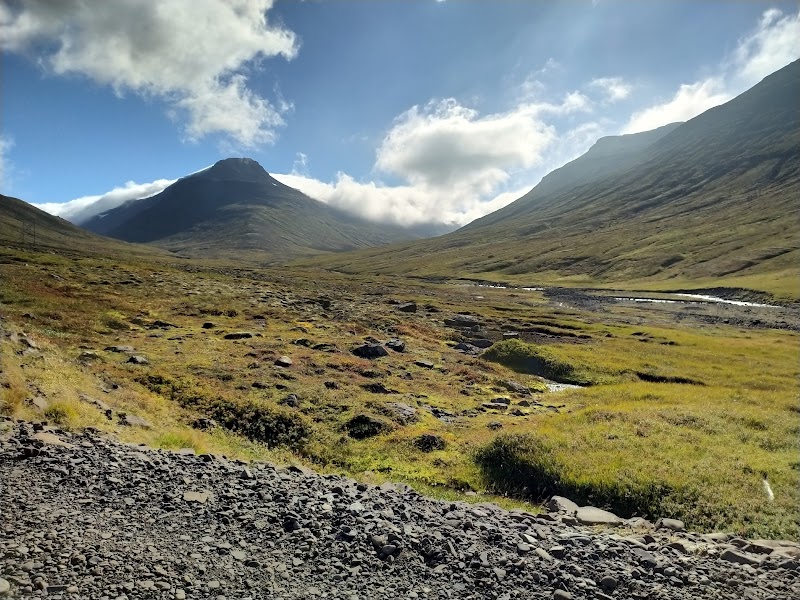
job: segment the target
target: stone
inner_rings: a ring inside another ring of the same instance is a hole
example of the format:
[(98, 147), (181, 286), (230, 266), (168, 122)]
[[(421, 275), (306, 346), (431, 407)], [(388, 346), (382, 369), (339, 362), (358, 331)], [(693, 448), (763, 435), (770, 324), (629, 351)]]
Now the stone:
[(202, 504), (206, 504), (211, 494), (207, 491), (185, 491), (183, 494), (184, 501)]
[(585, 525), (621, 525), (624, 520), (612, 513), (595, 507), (587, 506), (579, 507), (575, 514), (576, 519), (581, 523)]
[(277, 359), (276, 359), (274, 364), (279, 367), (286, 368), (291, 367), (293, 363), (292, 359), (287, 356), (281, 356)]
[(238, 332), (232, 332), (224, 335), (223, 338), (229, 340), (249, 339), (253, 337), (253, 333), (245, 331), (240, 331)]
[(416, 303), (412, 302), (401, 304), (397, 306), (397, 310), (401, 312), (410, 313), (416, 313), (418, 308)]
[(573, 597), (571, 593), (565, 590), (559, 589), (554, 590), (553, 599), (556, 600), (572, 600)]
[(126, 362), (131, 364), (140, 365), (146, 365), (150, 362), (144, 357), (140, 355), (132, 355)]
[(476, 348), (485, 349), (490, 347), (495, 343), (489, 339), (479, 338), (477, 339), (471, 339), (468, 343)]
[(406, 348), (406, 343), (402, 340), (397, 338), (393, 338), (388, 340), (385, 344), (386, 347), (396, 352), (404, 352)]
[(201, 326), (202, 329), (213, 329), (215, 326), (216, 325), (212, 322), (204, 322)]
[(4, 594), (10, 591), (10, 582), (3, 578), (0, 578), (0, 594)]
[(618, 584), (618, 580), (613, 576), (609, 574), (603, 576), (599, 583), (601, 588), (606, 591), (614, 591)]
[(685, 525), (683, 521), (677, 519), (665, 518), (660, 518), (656, 523), (656, 529), (668, 529), (672, 531), (680, 532), (685, 531)]
[(373, 343), (369, 343), (362, 345), (355, 348), (351, 351), (354, 355), (359, 357), (372, 360), (380, 358), (388, 355), (388, 352), (382, 345)]
[(574, 515), (578, 511), (579, 507), (576, 503), (562, 496), (553, 496), (546, 504), (547, 509), (553, 512), (563, 512)]
[(141, 417), (120, 412), (122, 413), (118, 413), (118, 421), (120, 425), (136, 427), (140, 427), (146, 429), (153, 428), (149, 421)]
[(433, 369), (435, 365), (431, 362), (426, 360), (420, 359), (416, 360), (415, 360), (414, 364), (419, 367), (429, 369)]
[(720, 556), (720, 559), (737, 564), (755, 566), (760, 565), (762, 561), (758, 558), (745, 553), (730, 549), (726, 549)]
[(464, 314), (457, 314), (449, 318), (444, 319), (445, 326), (460, 328), (476, 326), (480, 324), (480, 320), (475, 316)]
[(135, 352), (134, 347), (130, 345), (111, 345), (113, 346), (108, 346), (103, 349), (106, 351), (117, 353), (132, 354)]

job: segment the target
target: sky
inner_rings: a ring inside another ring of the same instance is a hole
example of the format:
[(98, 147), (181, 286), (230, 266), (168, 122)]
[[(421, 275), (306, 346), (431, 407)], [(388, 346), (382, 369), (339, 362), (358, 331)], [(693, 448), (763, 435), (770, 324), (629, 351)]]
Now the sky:
[(599, 137), (639, 132), (692, 117), (735, 96), (800, 56), (800, 9), (797, 2), (575, 0), (567, 2), (471, 0), (61, 0), (57, 2), (0, 1), (0, 190), (77, 223), (126, 201), (155, 194), (177, 179), (231, 156), (252, 157), (279, 180), (319, 200), (376, 221), (411, 226), (433, 223), (457, 227), (498, 209), (528, 192), (545, 174), (584, 153)]

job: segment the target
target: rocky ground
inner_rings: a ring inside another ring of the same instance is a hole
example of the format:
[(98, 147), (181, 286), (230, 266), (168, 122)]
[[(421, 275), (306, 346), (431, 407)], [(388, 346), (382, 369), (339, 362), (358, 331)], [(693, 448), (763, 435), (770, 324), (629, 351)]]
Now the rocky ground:
[[(702, 535), (682, 532), (680, 523), (666, 521), (657, 528), (643, 521), (623, 521), (599, 510), (578, 510), (564, 499), (551, 504), (558, 512), (535, 515), (521, 511), (507, 511), (490, 504), (449, 503), (428, 499), (401, 485), (367, 486), (339, 476), (314, 474), (298, 468), (278, 468), (266, 463), (247, 464), (187, 451), (169, 452), (125, 445), (89, 431), (71, 434), (39, 425), (0, 420), (0, 596), (15, 598), (207, 598), (238, 600), (249, 598), (338, 598), (347, 599), (398, 598), (667, 599), (688, 598), (775, 599), (800, 597), (799, 545), (789, 542), (746, 541), (724, 534)], [(593, 528), (583, 523), (606, 521)]]

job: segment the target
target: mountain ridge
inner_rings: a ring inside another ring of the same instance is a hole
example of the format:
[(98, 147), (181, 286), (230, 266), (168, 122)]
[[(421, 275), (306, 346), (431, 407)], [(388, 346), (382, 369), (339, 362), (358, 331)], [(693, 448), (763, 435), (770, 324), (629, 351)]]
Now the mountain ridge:
[(353, 249), (418, 238), (414, 233), (397, 226), (369, 222), (314, 199), (272, 177), (257, 161), (249, 158), (226, 158), (206, 169), (181, 178), (158, 194), (144, 199), (130, 201), (86, 222), (84, 227), (94, 232), (136, 243), (150, 243), (175, 251), (197, 256), (219, 256), (244, 250), (271, 255), (276, 261), (294, 256)]
[(800, 194), (800, 117), (794, 100), (800, 95), (800, 61), (795, 61), (735, 98), (680, 125), (656, 140), (635, 166), (597, 178), (590, 183), (544, 195), (544, 199), (530, 204), (530, 192), (495, 215), (438, 238), (306, 263), (344, 271), (530, 281), (633, 282), (685, 285), (695, 282), (709, 283), (720, 277), (736, 278), (738, 287), (765, 286), (797, 297), (800, 293), (791, 283), (800, 265), (800, 211), (795, 200)]

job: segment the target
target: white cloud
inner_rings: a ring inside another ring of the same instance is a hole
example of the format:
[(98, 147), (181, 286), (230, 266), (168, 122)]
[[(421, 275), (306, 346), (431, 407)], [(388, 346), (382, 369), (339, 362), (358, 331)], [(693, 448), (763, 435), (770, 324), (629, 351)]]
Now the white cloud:
[(605, 77), (594, 79), (588, 84), (592, 87), (600, 89), (606, 95), (606, 101), (612, 103), (626, 99), (630, 94), (633, 86), (620, 77)]
[(59, 216), (76, 224), (83, 224), (92, 217), (117, 207), (130, 200), (141, 199), (157, 194), (177, 180), (160, 179), (149, 183), (138, 184), (132, 181), (103, 194), (80, 197), (64, 203), (51, 203), (33, 204), (38, 208), (54, 215)]
[(686, 121), (715, 106), (724, 103), (757, 83), (763, 78), (800, 57), (800, 13), (785, 15), (782, 11), (773, 8), (764, 12), (754, 31), (740, 39), (734, 51), (721, 64), (717, 74), (691, 84), (682, 84), (672, 98), (633, 114), (621, 133), (634, 133), (651, 129), (676, 121)]
[(14, 144), (13, 138), (6, 135), (0, 135), (0, 193), (8, 194), (11, 187), (11, 173), (12, 167), (11, 162), (8, 157), (10, 151)]
[(726, 91), (722, 80), (715, 78), (711, 78), (692, 84), (683, 84), (671, 99), (633, 114), (628, 123), (623, 129), (622, 134), (633, 133), (651, 130), (670, 123), (688, 120), (707, 110), (725, 102), (731, 99), (732, 95)]
[(58, 75), (83, 75), (100, 84), (110, 86), (120, 95), (130, 91), (144, 96), (162, 98), (184, 123), (188, 139), (199, 139), (211, 133), (223, 133), (246, 147), (272, 141), (275, 128), (283, 123), (282, 115), (289, 107), (279, 98), (275, 106), (248, 88), (245, 72), (264, 58), (279, 56), (290, 59), (297, 53), (297, 42), (292, 32), (268, 22), (267, 15), (273, 0), (172, 0), (168, 2), (152, 2), (148, 0), (116, 0), (112, 2), (86, 2), (82, 0), (62, 0), (58, 2), (13, 3), (12, 7), (0, 4), (0, 43), (5, 51), (34, 54), (46, 69)]
[(541, 160), (541, 153), (555, 137), (555, 130), (537, 118), (541, 108), (531, 105), (521, 105), (513, 111), (481, 117), (476, 111), (462, 106), (452, 98), (422, 107), (415, 106), (398, 117), (378, 149), (375, 166), (378, 170), (398, 176), (415, 185), (436, 189), (469, 187), (485, 194), (507, 178), (509, 169), (531, 167)]
[(765, 77), (800, 57), (800, 13), (785, 15), (778, 9), (770, 9), (764, 12), (755, 31), (740, 40), (732, 58), (735, 82), (742, 91), (758, 82)]

